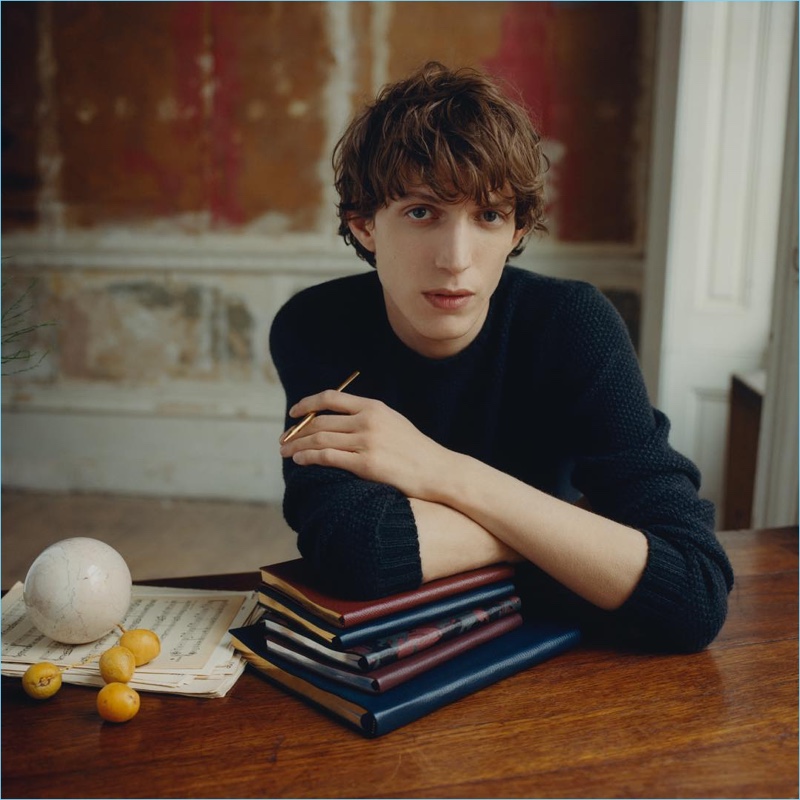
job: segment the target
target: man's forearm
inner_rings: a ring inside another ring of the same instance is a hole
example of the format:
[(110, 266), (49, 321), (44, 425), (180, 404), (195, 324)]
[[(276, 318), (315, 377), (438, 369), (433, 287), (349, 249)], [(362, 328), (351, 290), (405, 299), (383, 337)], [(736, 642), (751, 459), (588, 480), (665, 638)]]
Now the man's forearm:
[(425, 505), (411, 501), (419, 530), (423, 576), (438, 575), (447, 570), (451, 573), (494, 560), (527, 559), (586, 600), (604, 609), (616, 609), (629, 597), (643, 573), (647, 559), (648, 545), (643, 533), (552, 497), (472, 458), (448, 451), (448, 464), (438, 471), (440, 478)]
[(522, 557), (473, 520), (453, 508), (440, 504), (411, 498), (410, 502), (417, 526), (423, 581), (428, 581), (503, 561), (521, 561)]

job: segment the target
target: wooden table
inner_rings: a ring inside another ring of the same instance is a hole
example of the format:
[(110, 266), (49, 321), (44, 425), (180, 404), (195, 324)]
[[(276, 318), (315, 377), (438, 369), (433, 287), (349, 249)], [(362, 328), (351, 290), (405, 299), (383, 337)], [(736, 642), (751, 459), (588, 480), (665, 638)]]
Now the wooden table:
[[(2, 679), (2, 796), (7, 797), (710, 797), (798, 797), (798, 549), (797, 528), (775, 530), (727, 532), (720, 536), (737, 570), (728, 622), (709, 650), (690, 656), (634, 655), (584, 647), (501, 682), (384, 737), (370, 741), (283, 692), (248, 670), (226, 698), (209, 700), (145, 694), (139, 715), (124, 726), (101, 722), (94, 709), (95, 690), (67, 685), (52, 700), (40, 704), (25, 697), (18, 680)], [(193, 579), (194, 586), (254, 587), (255, 574)]]

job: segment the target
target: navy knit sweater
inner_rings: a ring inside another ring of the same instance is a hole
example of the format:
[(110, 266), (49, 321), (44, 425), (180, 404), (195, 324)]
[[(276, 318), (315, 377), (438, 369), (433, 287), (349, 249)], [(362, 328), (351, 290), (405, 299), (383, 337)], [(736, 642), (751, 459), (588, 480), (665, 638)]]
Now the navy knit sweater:
[[(712, 641), (724, 622), (734, 574), (713, 532), (714, 506), (698, 497), (699, 473), (694, 465), (668, 445), (668, 419), (650, 405), (633, 348), (621, 318), (603, 295), (589, 284), (544, 277), (506, 266), (481, 332), (467, 348), (450, 358), (432, 361), (407, 348), (393, 333), (386, 316), (381, 287), (375, 272), (330, 281), (295, 294), (277, 314), (269, 337), (272, 355), (287, 395), (287, 408), (305, 396), (336, 385), (357, 368), (362, 374), (347, 391), (382, 400), (443, 446), (476, 458), (556, 497), (573, 502), (583, 494), (593, 511), (644, 532), (650, 546), (646, 569), (633, 593), (620, 609), (606, 613), (589, 605), (529, 564), (520, 571), (529, 604), (578, 618), (588, 632), (649, 649), (692, 652)], [(298, 548), (333, 592), (367, 599), (414, 588), (421, 583), (419, 546), (414, 518), (407, 498), (392, 486), (366, 481), (342, 470), (312, 466), (302, 467), (284, 459), (284, 516), (298, 535)]]

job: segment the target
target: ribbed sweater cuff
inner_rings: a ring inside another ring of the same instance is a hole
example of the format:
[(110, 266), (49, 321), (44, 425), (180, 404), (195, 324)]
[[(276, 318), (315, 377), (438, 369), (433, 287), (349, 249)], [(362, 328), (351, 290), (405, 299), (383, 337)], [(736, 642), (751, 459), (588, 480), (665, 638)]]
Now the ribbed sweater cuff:
[(421, 584), (422, 578), (421, 562), (416, 525), (409, 500), (399, 492), (391, 492), (381, 512), (378, 528), (379, 533), (374, 543), (376, 549), (374, 562), (377, 566), (377, 590), (382, 594), (389, 594), (416, 588)]
[(662, 619), (668, 621), (680, 618), (685, 607), (686, 595), (687, 567), (685, 557), (679, 550), (660, 539), (645, 532), (648, 542), (648, 557), (644, 572), (637, 586), (619, 611), (624, 616), (634, 621)]

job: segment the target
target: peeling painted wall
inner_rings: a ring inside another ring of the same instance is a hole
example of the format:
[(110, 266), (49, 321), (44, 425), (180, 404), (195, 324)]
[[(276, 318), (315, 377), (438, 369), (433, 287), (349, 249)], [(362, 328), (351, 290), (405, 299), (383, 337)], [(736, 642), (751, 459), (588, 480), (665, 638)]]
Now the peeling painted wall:
[[(529, 246), (528, 266), (569, 277), (587, 277), (610, 291), (635, 334), (637, 330), (652, 106), (651, 90), (658, 3), (454, 2), (3, 2), (2, 13), (2, 207), (4, 303), (35, 279), (33, 317), (57, 323), (33, 332), (30, 342), (48, 355), (37, 368), (4, 381), (4, 482), (46, 486), (68, 464), (67, 488), (96, 488), (103, 468), (84, 473), (70, 461), (70, 441), (56, 466), (26, 460), (24, 431), (45, 413), (79, 426), (81, 413), (106, 414), (112, 460), (121, 416), (135, 414), (141, 427), (169, 415), (208, 420), (238, 419), (279, 429), (283, 400), (267, 350), (268, 329), (277, 307), (302, 286), (365, 267), (337, 239), (330, 151), (353, 112), (381, 86), (429, 59), (488, 67), (516, 87), (542, 128), (552, 162), (548, 189), (550, 238), (539, 251)], [(221, 484), (217, 475), (188, 487), (177, 476), (162, 491), (231, 495), (254, 495), (277, 462), (239, 453), (244, 477)], [(166, 442), (155, 474), (180, 475), (181, 444)], [(158, 491), (121, 469), (108, 488)]]
[[(342, 120), (383, 81), (394, 79), (428, 59), (486, 66), (516, 87), (540, 123), (554, 156), (552, 216), (557, 240), (575, 242), (637, 242), (641, 232), (642, 171), (648, 155), (653, 9), (641, 3), (474, 2), (340, 3), (181, 2), (125, 3), (75, 2), (3, 4), (3, 224), (6, 231), (37, 220), (37, 213), (61, 213), (65, 229), (160, 222), (181, 233), (230, 229), (264, 232), (312, 231), (321, 219), (330, 223), (330, 207), (323, 206), (331, 106), (343, 108)], [(335, 23), (345, 15), (345, 42)], [(335, 62), (344, 58), (349, 61), (336, 76)]]

